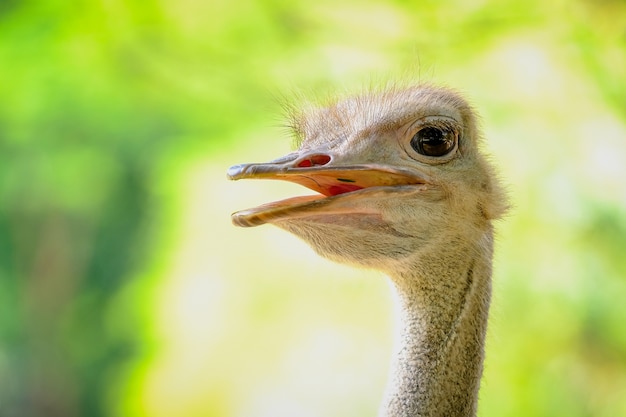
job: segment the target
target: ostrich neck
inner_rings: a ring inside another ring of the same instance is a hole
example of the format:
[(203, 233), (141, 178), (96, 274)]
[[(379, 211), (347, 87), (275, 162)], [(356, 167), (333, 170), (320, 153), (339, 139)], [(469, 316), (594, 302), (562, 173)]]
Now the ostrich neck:
[(391, 376), (380, 417), (444, 416), (451, 417), (472, 416), (476, 414), (478, 390), (483, 366), (483, 349), (486, 330), (491, 289), (492, 234), (490, 230), (474, 245), (448, 244), (445, 251), (437, 250), (421, 255), (416, 265), (407, 272), (400, 272), (390, 276), (394, 284), (398, 300), (398, 331), (395, 356), (392, 363)]

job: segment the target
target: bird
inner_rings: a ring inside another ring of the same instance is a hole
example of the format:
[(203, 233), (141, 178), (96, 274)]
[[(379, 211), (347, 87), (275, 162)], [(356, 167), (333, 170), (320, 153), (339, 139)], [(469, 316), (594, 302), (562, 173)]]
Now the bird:
[(301, 238), (323, 257), (342, 263), (381, 271), (390, 279), (398, 312), (396, 318), (398, 327), (387, 384), (379, 410), (379, 417), (448, 416), (476, 416), (484, 358), (484, 346), (490, 302), (495, 220), (501, 219), (508, 207), (506, 193), (492, 161), (485, 151), (476, 111), (455, 89), (427, 84), (395, 85), (342, 97), (326, 103), (291, 109), (288, 116), (289, 124), (299, 144), (296, 150), (270, 162), (241, 164), (230, 167), (227, 172), (228, 179), (276, 179), (294, 182), (315, 191), (315, 195), (299, 196), (232, 213), (233, 225), (245, 227), (273, 224)]

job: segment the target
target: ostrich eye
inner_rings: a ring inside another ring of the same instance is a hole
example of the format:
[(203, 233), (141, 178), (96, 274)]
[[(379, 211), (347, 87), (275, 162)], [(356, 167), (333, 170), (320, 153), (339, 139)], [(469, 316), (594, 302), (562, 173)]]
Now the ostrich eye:
[(456, 136), (454, 131), (435, 127), (424, 127), (413, 136), (410, 143), (413, 149), (419, 153), (426, 156), (437, 157), (443, 156), (449, 153), (455, 146)]

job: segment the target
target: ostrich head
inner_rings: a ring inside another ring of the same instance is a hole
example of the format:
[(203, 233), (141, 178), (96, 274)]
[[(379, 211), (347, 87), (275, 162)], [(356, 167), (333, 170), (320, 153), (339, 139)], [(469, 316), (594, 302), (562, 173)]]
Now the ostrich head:
[(419, 86), (358, 96), (337, 102), (330, 106), (292, 115), (295, 134), (302, 140), (298, 150), (271, 162), (236, 165), (228, 170), (229, 179), (280, 179), (298, 183), (319, 193), (315, 196), (297, 197), (234, 213), (232, 219), (235, 225), (246, 227), (272, 223), (302, 238), (321, 255), (336, 261), (378, 269), (388, 273), (400, 271), (413, 265), (423, 251), (433, 247), (445, 250), (457, 241), (475, 241), (495, 217), (499, 217), (504, 210), (505, 200), (488, 162), (479, 150), (480, 136), (473, 110), (460, 96), (450, 90), (424, 86)]

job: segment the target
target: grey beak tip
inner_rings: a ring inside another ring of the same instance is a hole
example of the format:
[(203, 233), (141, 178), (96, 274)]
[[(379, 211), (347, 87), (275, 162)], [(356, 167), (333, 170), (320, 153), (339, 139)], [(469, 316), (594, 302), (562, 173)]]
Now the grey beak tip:
[(227, 178), (231, 180), (235, 180), (239, 178), (243, 173), (245, 170), (243, 163), (238, 165), (235, 165), (228, 168), (227, 173)]

